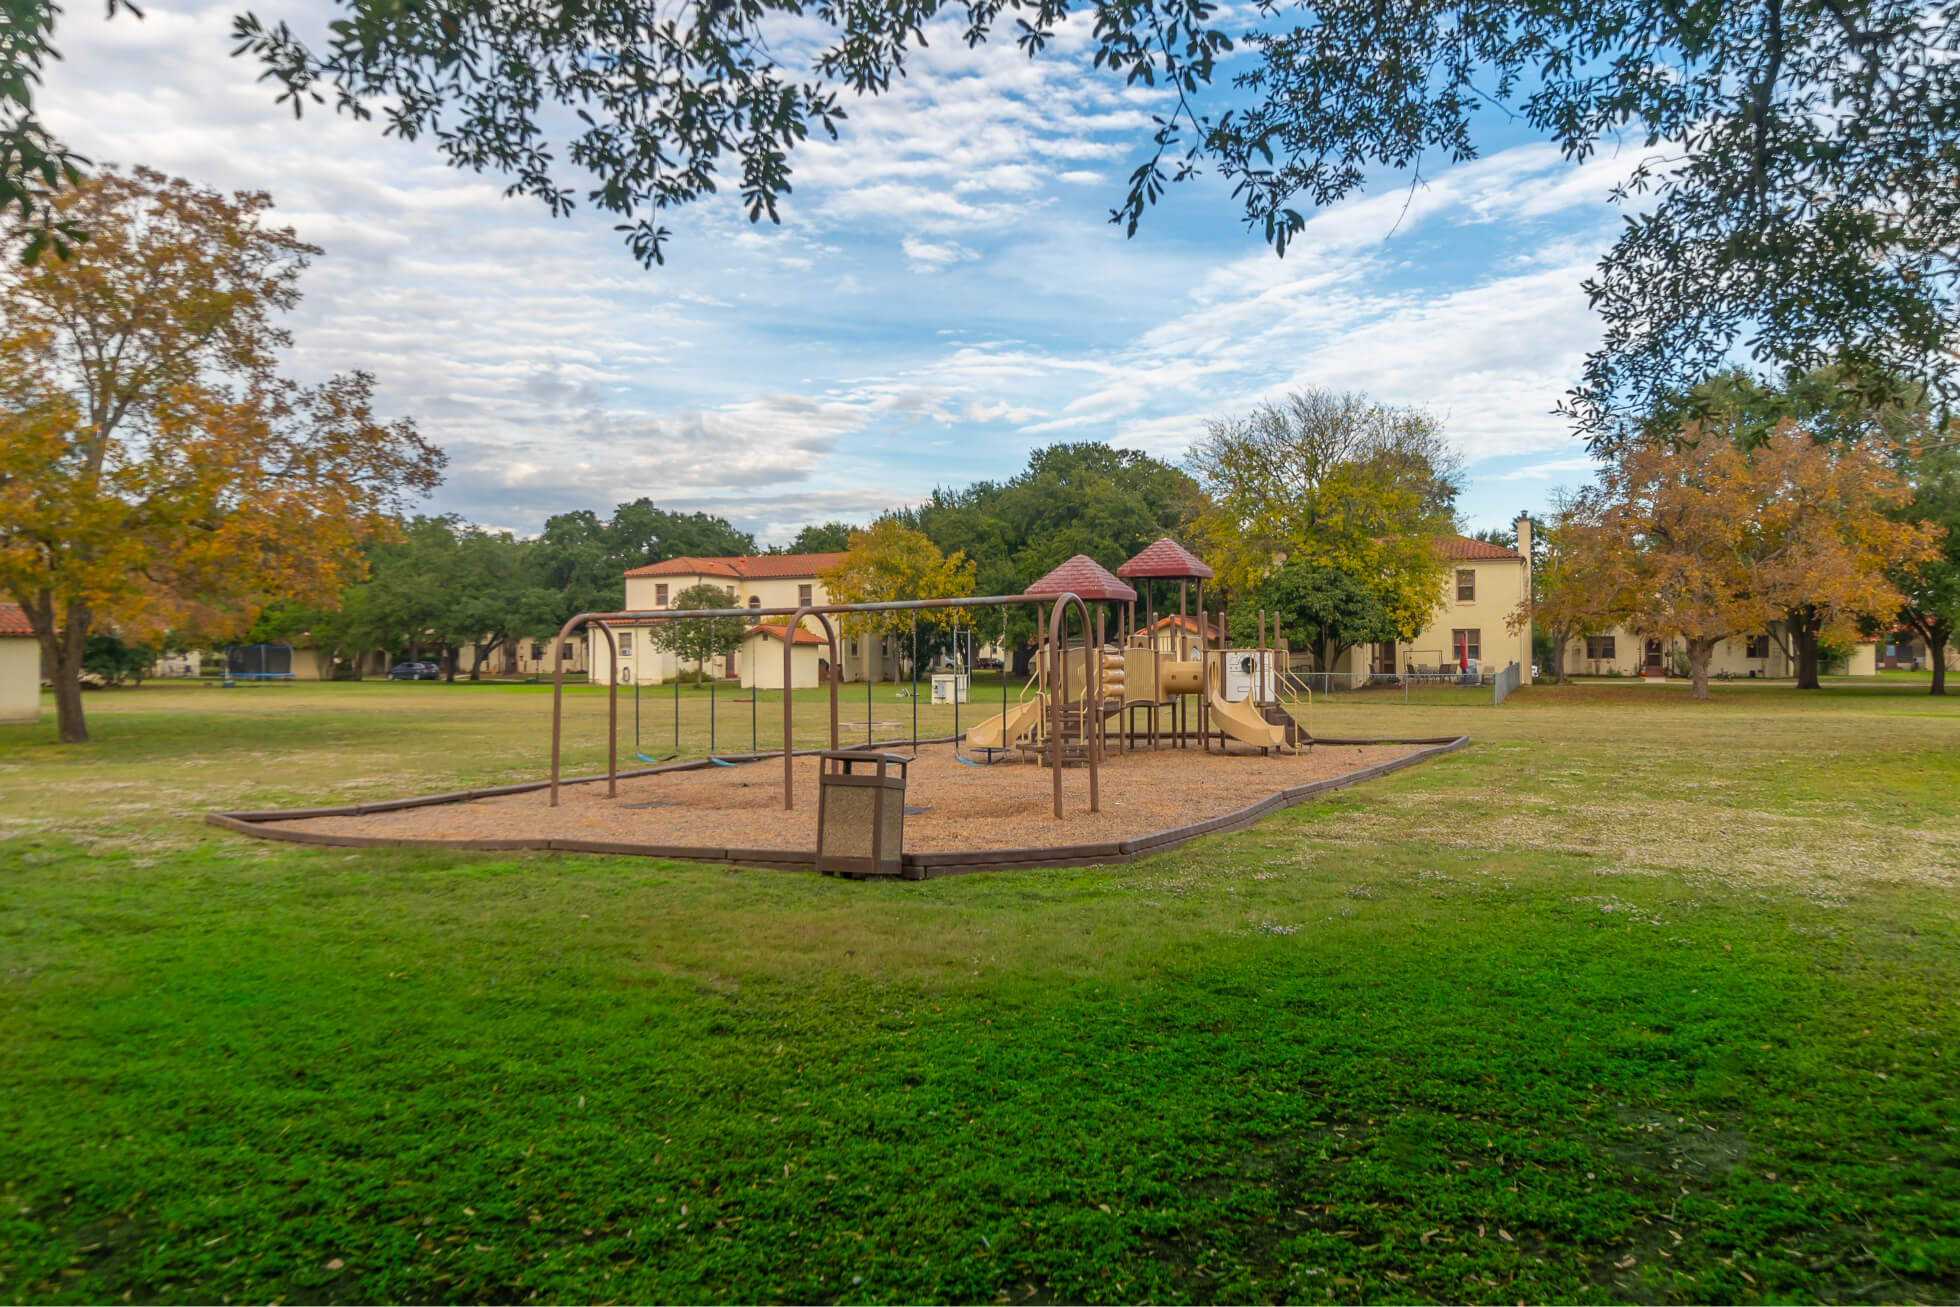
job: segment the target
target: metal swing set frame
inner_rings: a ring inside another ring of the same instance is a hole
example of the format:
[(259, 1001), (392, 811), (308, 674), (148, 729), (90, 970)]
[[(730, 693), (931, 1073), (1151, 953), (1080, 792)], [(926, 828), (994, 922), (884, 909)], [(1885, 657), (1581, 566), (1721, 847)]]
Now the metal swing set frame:
[[(1024, 594), (765, 608), (667, 609), (577, 613), (559, 631), (554, 647), (549, 805), (559, 806), (563, 726), (564, 650), (571, 635), (589, 624), (606, 636), (609, 661), (607, 798), (618, 797), (618, 740), (619, 642), (612, 623), (651, 619), (786, 618), (783, 656), (783, 809), (794, 810), (794, 758), (799, 751), (794, 747), (793, 636), (806, 618), (814, 618), (822, 629), (829, 651), (829, 749), (839, 749), (839, 689), (842, 667), (836, 617), (848, 614), (936, 611), (1029, 604), (1048, 607), (1046, 655), (1056, 687), (1065, 683), (1067, 619), (1070, 607), (1079, 615), (1084, 649), (1101, 648), (1104, 634), (1103, 609), (1099, 603), (1092, 623), (1089, 603), (1072, 593)], [(1050, 695), (1047, 762), (1052, 774), (1053, 816), (1063, 820), (1063, 696)], [(1089, 812), (1100, 812), (1100, 749), (1088, 749)], [(1101, 658), (1087, 657), (1086, 687), (1097, 700), (1102, 692)], [(916, 749), (916, 636), (914, 642), (914, 740)], [(752, 697), (752, 730), (756, 714)], [(749, 760), (760, 760), (759, 749)], [(737, 765), (715, 757), (722, 765)]]

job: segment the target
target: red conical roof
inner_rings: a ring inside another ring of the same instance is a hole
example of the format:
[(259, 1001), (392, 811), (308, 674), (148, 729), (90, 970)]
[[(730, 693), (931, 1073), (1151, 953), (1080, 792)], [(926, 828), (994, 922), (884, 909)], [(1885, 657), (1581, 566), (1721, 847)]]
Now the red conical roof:
[(1088, 556), (1079, 554), (1072, 557), (1032, 584), (1023, 593), (1029, 595), (1059, 595), (1071, 593), (1086, 601), (1133, 601), (1138, 597), (1133, 589)]
[(1213, 570), (1181, 545), (1168, 538), (1161, 538), (1119, 567), (1117, 575), (1127, 578), (1175, 579), (1211, 579), (1214, 575)]

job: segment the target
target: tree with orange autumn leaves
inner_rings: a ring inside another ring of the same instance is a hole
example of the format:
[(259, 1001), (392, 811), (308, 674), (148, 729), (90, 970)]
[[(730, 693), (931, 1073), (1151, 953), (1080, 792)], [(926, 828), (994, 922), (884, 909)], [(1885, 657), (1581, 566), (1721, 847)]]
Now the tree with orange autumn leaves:
[(1938, 527), (1893, 516), (1912, 496), (1881, 440), (1860, 439), (1824, 444), (1794, 422), (1784, 421), (1759, 444), (1747, 449), (1719, 429), (1691, 426), (1678, 441), (1647, 440), (1630, 447), (1602, 474), (1601, 505), (1576, 548), (1586, 567), (1575, 583), (1578, 603), (1601, 617), (1653, 636), (1679, 636), (1686, 645), (1695, 699), (1707, 699), (1710, 655), (1722, 639), (1766, 628), (1794, 607), (1810, 606), (1829, 638), (1851, 638), (1862, 620), (1891, 620), (1902, 600), (1885, 572), (1931, 557), (1940, 543)]
[[(89, 632), (107, 628), (138, 636), (176, 626), (218, 639), (243, 629), (268, 599), (327, 600), (361, 575), (360, 541), (389, 531), (407, 499), (437, 486), (446, 457), (404, 420), (382, 422), (373, 413), (374, 378), (358, 371), (309, 388), (278, 376), (275, 355), (292, 341), (276, 317), (299, 302), (298, 278), (317, 249), (263, 220), (272, 201), (261, 192), (228, 195), (139, 168), (128, 174), (106, 172), (63, 193), (55, 202), (92, 237), (65, 257), (11, 264), (0, 280), (0, 590), (24, 608), (54, 675), (59, 734), (64, 743), (87, 740), (80, 691), (82, 658)], [(17, 223), (0, 231), (7, 254), (33, 230)]]

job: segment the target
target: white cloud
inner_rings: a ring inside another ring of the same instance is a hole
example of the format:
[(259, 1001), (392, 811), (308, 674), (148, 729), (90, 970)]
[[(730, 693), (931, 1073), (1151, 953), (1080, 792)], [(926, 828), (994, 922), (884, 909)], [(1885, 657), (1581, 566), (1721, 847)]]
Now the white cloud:
[[(1473, 459), (1569, 450), (1564, 424), (1550, 413), (1597, 334), (1577, 285), (1612, 229), (1604, 194), (1632, 156), (1566, 166), (1549, 146), (1526, 146), (1317, 213), (1282, 261), (1241, 230), (1231, 198), (1212, 180), (1177, 189), (1132, 242), (1105, 221), (1162, 96), (1086, 70), (1087, 27), (1065, 23), (1051, 51), (1032, 61), (1006, 42), (971, 50), (938, 26), (889, 95), (852, 101), (844, 138), (799, 146), (782, 226), (749, 224), (727, 194), (667, 219), (677, 234), (666, 269), (637, 269), (604, 214), (553, 222), (535, 201), (503, 197), (501, 180), (445, 169), (429, 143), (383, 139), (378, 127), (315, 110), (296, 124), (244, 61), (227, 57), (231, 4), (191, 4), (132, 21), (71, 14), (43, 102), (51, 124), (87, 153), (275, 195), (275, 216), (327, 250), (307, 277), (290, 367), (304, 377), (360, 366), (378, 372), (390, 410), (410, 413), (452, 453), (452, 475), (436, 507), (532, 529), (549, 513), (648, 495), (674, 507), (701, 507), (781, 535), (828, 515), (860, 518), (966, 476), (1008, 476), (1036, 443), (1102, 437), (1176, 458), (1207, 419), (1312, 383), (1436, 409)], [(332, 10), (321, 0), (299, 0), (292, 21), (316, 29)]]

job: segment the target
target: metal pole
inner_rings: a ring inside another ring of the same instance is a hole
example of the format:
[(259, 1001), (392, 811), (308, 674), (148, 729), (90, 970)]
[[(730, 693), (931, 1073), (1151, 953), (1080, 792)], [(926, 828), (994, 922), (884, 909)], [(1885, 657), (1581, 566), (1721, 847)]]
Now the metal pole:
[(715, 744), (715, 684), (714, 677), (710, 674), (708, 681), (710, 692), (710, 743), (709, 756), (713, 757), (716, 753)]
[(673, 716), (674, 724), (674, 753), (677, 758), (680, 754), (680, 710), (681, 706), (680, 693), (681, 684), (680, 680), (679, 661), (677, 657), (676, 664), (676, 675), (674, 679), (674, 712)]
[(915, 616), (911, 618), (910, 653), (911, 690), (913, 727), (912, 735), (913, 755), (916, 759), (918, 751), (918, 703), (917, 698), (918, 678), (917, 655), (917, 620)]
[(1208, 675), (1210, 662), (1209, 625), (1204, 602), (1204, 579), (1199, 577), (1196, 582), (1196, 615), (1199, 633), (1200, 667), (1200, 693), (1197, 712), (1201, 746), (1206, 753), (1210, 751), (1208, 699)]

